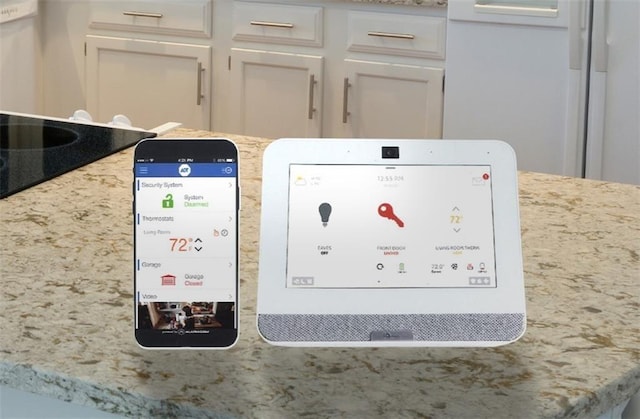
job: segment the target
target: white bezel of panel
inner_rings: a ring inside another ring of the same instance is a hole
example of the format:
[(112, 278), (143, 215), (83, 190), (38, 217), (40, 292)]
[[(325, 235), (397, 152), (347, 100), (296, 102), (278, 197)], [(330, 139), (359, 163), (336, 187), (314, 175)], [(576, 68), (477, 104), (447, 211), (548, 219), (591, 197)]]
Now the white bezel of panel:
[[(263, 161), (262, 201), (257, 314), (263, 314), (449, 314), (472, 313), (525, 313), (525, 306), (518, 203), (518, 189), (515, 153), (507, 143), (495, 140), (470, 140), (290, 139), (281, 139), (270, 144), (265, 151)], [(491, 165), (495, 240), (496, 276), (500, 281), (496, 288), (398, 288), (362, 289), (286, 288), (289, 164), (346, 164), (359, 165), (370, 164), (393, 165)], [(425, 346), (425, 342), (347, 342), (346, 346)], [(381, 158), (381, 146), (400, 146), (400, 158), (391, 160)], [(507, 342), (444, 342), (441, 346), (492, 346)], [(289, 342), (289, 346), (344, 346), (344, 342)], [(285, 342), (269, 342), (280, 345)]]

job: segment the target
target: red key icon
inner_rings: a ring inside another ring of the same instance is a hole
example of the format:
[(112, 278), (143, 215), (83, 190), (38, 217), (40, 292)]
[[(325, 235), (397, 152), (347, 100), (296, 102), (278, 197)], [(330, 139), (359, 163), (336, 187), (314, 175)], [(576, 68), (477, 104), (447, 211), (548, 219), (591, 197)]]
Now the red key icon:
[(396, 224), (400, 227), (404, 227), (404, 222), (398, 218), (395, 214), (393, 210), (393, 207), (388, 203), (383, 203), (379, 205), (378, 210), (379, 215), (385, 218), (387, 218), (396, 222)]

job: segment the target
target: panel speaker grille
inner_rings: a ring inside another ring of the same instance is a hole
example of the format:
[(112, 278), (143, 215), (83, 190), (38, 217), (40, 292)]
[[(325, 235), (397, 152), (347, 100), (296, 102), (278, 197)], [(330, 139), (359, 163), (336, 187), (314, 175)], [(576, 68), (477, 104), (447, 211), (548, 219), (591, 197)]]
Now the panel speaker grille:
[(413, 334), (413, 339), (417, 341), (451, 342), (494, 341), (512, 341), (519, 337), (525, 326), (525, 317), (523, 313), (462, 313), (458, 314), (426, 314), (414, 315), (408, 314), (368, 315), (314, 315), (264, 314), (258, 315), (258, 327), (262, 335), (268, 340), (276, 342), (346, 342), (369, 341), (372, 332), (410, 330)]

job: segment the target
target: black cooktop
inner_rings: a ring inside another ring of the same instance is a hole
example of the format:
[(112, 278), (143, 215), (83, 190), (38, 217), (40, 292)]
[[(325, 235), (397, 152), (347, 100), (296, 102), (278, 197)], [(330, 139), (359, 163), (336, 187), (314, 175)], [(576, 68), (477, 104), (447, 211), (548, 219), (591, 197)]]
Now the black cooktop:
[(44, 117), (37, 117), (0, 113), (0, 199), (97, 160), (133, 145), (142, 139), (156, 136), (154, 132), (138, 131), (107, 126), (91, 125), (59, 120), (48, 119)]

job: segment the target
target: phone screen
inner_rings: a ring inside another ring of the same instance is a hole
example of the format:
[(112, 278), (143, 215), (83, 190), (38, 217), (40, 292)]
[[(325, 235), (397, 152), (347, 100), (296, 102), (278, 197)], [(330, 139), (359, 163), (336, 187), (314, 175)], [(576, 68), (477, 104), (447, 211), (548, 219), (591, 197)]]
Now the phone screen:
[(198, 347), (223, 348), (233, 346), (238, 336), (238, 210), (239, 195), (237, 149), (231, 141), (223, 139), (184, 139), (180, 140), (144, 140), (136, 146), (134, 160), (134, 207), (135, 337), (142, 347)]

